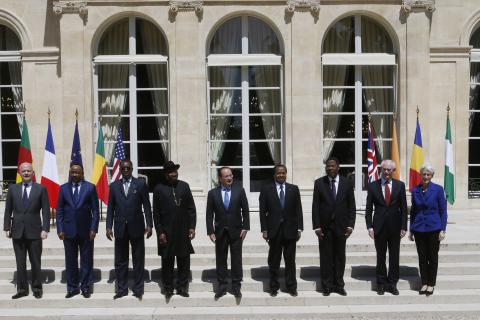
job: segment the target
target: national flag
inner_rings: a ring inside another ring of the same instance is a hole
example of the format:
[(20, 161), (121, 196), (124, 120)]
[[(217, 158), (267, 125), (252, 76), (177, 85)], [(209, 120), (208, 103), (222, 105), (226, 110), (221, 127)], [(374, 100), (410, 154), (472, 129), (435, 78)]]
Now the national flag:
[(369, 120), (368, 125), (368, 134), (367, 153), (368, 175), (368, 182), (370, 183), (375, 181), (379, 179), (379, 175), (378, 173), (376, 153), (373, 134), (373, 130), (371, 122)]
[(401, 171), (400, 162), (399, 151), (397, 134), (396, 127), (396, 121), (394, 117), (393, 121), (392, 136), (392, 141), (391, 160), (395, 161), (396, 166), (396, 170), (393, 172), (392, 176), (394, 179), (401, 180)]
[(125, 160), (125, 154), (123, 142), (122, 131), (121, 127), (119, 127), (118, 130), (117, 137), (117, 141), (115, 147), (113, 166), (111, 177), (111, 181), (116, 181), (120, 179), (121, 178), (120, 163), (121, 161)]
[(80, 140), (78, 128), (78, 118), (76, 121), (74, 135), (72, 147), (71, 156), (71, 161), (70, 165), (77, 164), (77, 165), (81, 165), (83, 168), (83, 164), (81, 152)]
[(422, 165), (423, 165), (425, 161), (423, 151), (422, 143), (421, 130), (418, 118), (417, 119), (416, 128), (413, 148), (412, 151), (410, 167), (409, 172), (409, 190), (412, 191), (414, 187), (415, 187), (421, 183), (421, 178), (420, 169)]
[(447, 112), (447, 120), (445, 142), (445, 161), (444, 184), (444, 188), (446, 195), (447, 201), (451, 204), (453, 204), (455, 200), (454, 183), (454, 175), (455, 177), (454, 168), (455, 170), (454, 161), (454, 157), (452, 141), (451, 133), (451, 129), (449, 116)]
[[(33, 164), (31, 149), (30, 145), (28, 129), (26, 120), (24, 115), (23, 119), (21, 139), (18, 156), (18, 162), (16, 179), (16, 183), (20, 183), (22, 180), (19, 170), (22, 163), (27, 162)], [(35, 173), (33, 171), (32, 180), (33, 182), (37, 182), (36, 181)]]
[(46, 142), (45, 147), (43, 167), (41, 181), (40, 183), (46, 187), (49, 199), (50, 207), (55, 209), (57, 204), (58, 195), (60, 188), (55, 150), (52, 132), (51, 126), (50, 119), (48, 119), (48, 125)]
[(98, 138), (97, 142), (96, 151), (95, 155), (93, 168), (92, 183), (95, 184), (98, 196), (99, 199), (108, 205), (109, 191), (108, 180), (107, 175), (105, 154), (104, 149), (103, 132), (101, 126), (99, 126)]

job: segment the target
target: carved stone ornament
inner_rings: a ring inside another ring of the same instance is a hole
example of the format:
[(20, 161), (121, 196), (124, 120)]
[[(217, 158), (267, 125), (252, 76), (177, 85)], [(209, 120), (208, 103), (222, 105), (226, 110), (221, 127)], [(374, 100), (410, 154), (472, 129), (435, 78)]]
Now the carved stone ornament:
[(301, 9), (308, 10), (317, 15), (320, 10), (320, 0), (287, 0), (287, 5), (286, 10), (291, 13), (294, 13), (296, 9), (300, 8)]
[(202, 0), (172, 0), (174, 1), (169, 1), (169, 5), (170, 9), (169, 9), (172, 13), (176, 13), (179, 11), (185, 11), (194, 10), (197, 14), (202, 12), (203, 10), (203, 5), (204, 1)]
[(87, 0), (61, 0), (57, 1), (54, 1), (53, 6), (53, 10), (55, 14), (73, 13), (77, 13), (81, 15), (85, 15), (88, 13), (87, 4)]
[(428, 12), (433, 12), (435, 9), (435, 0), (402, 0), (402, 11), (403, 9), (406, 13), (410, 12), (414, 9), (418, 9), (422, 10), (423, 9), (427, 11)]

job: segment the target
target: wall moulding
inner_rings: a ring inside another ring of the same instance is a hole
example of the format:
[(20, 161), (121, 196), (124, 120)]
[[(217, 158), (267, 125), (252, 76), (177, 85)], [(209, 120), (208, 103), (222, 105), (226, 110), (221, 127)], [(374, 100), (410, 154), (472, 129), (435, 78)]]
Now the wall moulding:
[(81, 15), (88, 15), (87, 0), (59, 0), (53, 2), (53, 9), (54, 13), (59, 15), (63, 14), (72, 13), (77, 13)]
[(174, 1), (169, 1), (169, 8), (170, 12), (175, 14), (180, 11), (194, 11), (198, 14), (202, 13), (204, 1), (202, 0), (172, 0)]
[(404, 12), (408, 13), (412, 11), (419, 11), (424, 10), (428, 12), (433, 12), (435, 9), (435, 0), (402, 0), (402, 4), (401, 7)]
[(286, 11), (291, 14), (292, 14), (296, 11), (309, 11), (313, 14), (318, 15), (318, 14), (320, 10), (320, 0), (287, 0), (286, 5)]

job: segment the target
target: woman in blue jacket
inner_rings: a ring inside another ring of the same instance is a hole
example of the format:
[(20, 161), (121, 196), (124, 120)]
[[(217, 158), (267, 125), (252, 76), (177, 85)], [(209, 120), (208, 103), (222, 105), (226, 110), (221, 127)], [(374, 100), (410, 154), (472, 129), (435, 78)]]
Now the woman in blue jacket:
[(434, 168), (430, 164), (425, 164), (421, 167), (420, 172), (423, 182), (412, 190), (412, 205), (410, 215), (410, 233), (409, 237), (411, 241), (415, 240), (416, 245), (419, 258), (419, 266), (422, 284), (419, 294), (424, 294), (427, 296), (433, 295), (436, 280), (438, 265), (438, 254), (440, 241), (444, 240), (447, 221), (447, 208), (444, 190), (440, 185), (430, 182), (435, 172)]

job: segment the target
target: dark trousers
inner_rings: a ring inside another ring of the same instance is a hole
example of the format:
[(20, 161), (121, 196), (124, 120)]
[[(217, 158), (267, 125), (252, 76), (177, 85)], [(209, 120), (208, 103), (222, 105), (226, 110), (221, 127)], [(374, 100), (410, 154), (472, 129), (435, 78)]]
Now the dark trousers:
[(419, 260), (419, 266), (422, 285), (434, 286), (436, 285), (436, 281), (438, 266), (438, 258), (439, 246), (440, 242), (438, 239), (439, 231), (432, 232), (414, 232), (414, 236), (418, 254)]
[[(82, 292), (90, 292), (90, 286), (92, 281), (93, 259), (93, 255), (94, 241), (92, 241), (88, 238), (80, 238), (76, 238), (68, 239), (64, 239), (65, 259), (67, 290), (69, 292), (78, 291), (80, 282), (80, 288)], [(78, 265), (78, 253), (80, 250), (80, 271)]]
[(216, 271), (218, 283), (218, 290), (222, 291), (226, 290), (227, 284), (227, 262), (228, 250), (230, 247), (231, 263), (231, 269), (232, 289), (240, 289), (243, 276), (242, 259), (242, 242), (241, 238), (232, 239), (227, 231), (223, 231), (216, 239), (215, 243), (216, 259)]
[(343, 235), (337, 235), (332, 228), (327, 228), (326, 230), (322, 230), (324, 234), (323, 239), (319, 239), (320, 261), (320, 271), (322, 288), (325, 289), (344, 288), (344, 275), (346, 260), (345, 250), (346, 242), (346, 237)]
[[(190, 268), (190, 255), (176, 257), (177, 263), (177, 273), (176, 286), (175, 286), (177, 290), (183, 290), (187, 291), (188, 285), (189, 276)], [(173, 291), (174, 264), (175, 260), (175, 256), (162, 256), (162, 279), (165, 291)]]
[(286, 239), (283, 236), (283, 229), (281, 225), (279, 230), (273, 238), (269, 238), (269, 246), (268, 261), (270, 277), (270, 288), (273, 292), (279, 289), (279, 284), (278, 277), (281, 259), (283, 251), (285, 266), (285, 282), (287, 290), (297, 290), (295, 255), (296, 253), (296, 240)]
[[(388, 226), (384, 226), (382, 230), (375, 234), (375, 239), (374, 241), (377, 255), (376, 270), (376, 280), (378, 285), (396, 286), (399, 279), (399, 264), (400, 242), (400, 228), (388, 228)], [(387, 248), (388, 248), (389, 258), (389, 267), (388, 274), (387, 276), (386, 257)]]
[(26, 255), (28, 254), (31, 266), (32, 282), (32, 291), (42, 293), (41, 270), (42, 239), (13, 239), (13, 246), (15, 254), (17, 270), (17, 293), (28, 293), (29, 290), (28, 285), (26, 262)]
[(144, 274), (145, 252), (145, 242), (143, 237), (131, 238), (129, 236), (126, 232), (123, 238), (115, 238), (115, 269), (117, 281), (117, 293), (128, 293), (128, 276), (129, 254), (129, 244), (131, 245), (132, 251), (132, 257), (134, 280), (132, 288), (133, 293), (142, 295), (144, 292)]

